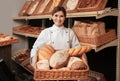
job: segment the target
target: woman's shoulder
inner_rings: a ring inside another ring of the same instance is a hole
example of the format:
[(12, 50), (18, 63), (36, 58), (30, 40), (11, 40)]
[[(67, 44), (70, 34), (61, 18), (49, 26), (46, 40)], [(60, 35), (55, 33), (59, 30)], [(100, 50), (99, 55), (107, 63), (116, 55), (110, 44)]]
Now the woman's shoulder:
[(65, 28), (65, 30), (70, 32), (73, 33), (73, 30), (70, 28)]
[(48, 32), (46, 33), (50, 32), (51, 27), (47, 27), (49, 28), (45, 28), (45, 29), (41, 31), (44, 32)]

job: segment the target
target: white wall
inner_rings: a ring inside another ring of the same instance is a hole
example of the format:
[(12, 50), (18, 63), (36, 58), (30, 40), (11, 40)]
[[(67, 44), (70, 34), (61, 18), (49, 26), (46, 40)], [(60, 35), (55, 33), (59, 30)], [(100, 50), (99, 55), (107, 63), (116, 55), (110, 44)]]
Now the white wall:
[[(21, 9), (26, 1), (27, 0), (1, 0), (0, 5), (0, 11), (1, 9), (0, 14), (0, 33), (8, 34), (9, 35), (13, 35), (12, 30), (12, 28), (16, 26), (18, 23), (15, 21), (13, 21), (13, 17), (19, 16), (18, 15), (18, 14)], [(20, 49), (18, 48), (22, 45), (24, 45), (25, 40), (20, 40), (20, 43), (14, 44), (12, 44), (12, 51), (15, 51), (13, 50)]]
[(22, 9), (22, 7), (25, 2), (25, 0), (1, 0), (0, 5), (0, 11), (1, 9), (0, 14), (0, 33), (3, 33), (12, 35), (12, 28), (14, 25), (15, 24), (12, 19), (14, 16), (18, 16), (17, 15), (20, 10), (21, 7)]

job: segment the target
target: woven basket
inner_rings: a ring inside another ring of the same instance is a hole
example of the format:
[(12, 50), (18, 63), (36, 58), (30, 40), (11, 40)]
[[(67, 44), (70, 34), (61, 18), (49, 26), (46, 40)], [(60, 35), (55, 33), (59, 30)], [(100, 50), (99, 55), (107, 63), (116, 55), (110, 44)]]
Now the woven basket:
[(37, 80), (79, 80), (77, 79), (82, 80), (84, 80), (88, 78), (89, 72), (89, 68), (85, 69), (87, 70), (71, 70), (67, 71), (63, 70), (39, 70), (35, 69), (34, 74), (34, 79)]
[(19, 39), (15, 37), (13, 37), (13, 39), (0, 42), (0, 47), (3, 46), (4, 46), (17, 43), (19, 42)]
[(96, 36), (79, 36), (78, 39), (81, 43), (92, 44), (98, 46), (104, 45), (105, 44), (117, 38), (116, 35), (115, 31), (116, 30), (112, 29), (110, 30), (106, 33), (102, 35)]
[(81, 58), (84, 63), (86, 64), (87, 68), (86, 69), (76, 70), (67, 70), (63, 69), (65, 70), (59, 69), (55, 69), (45, 70), (41, 70), (35, 67), (34, 72), (34, 79), (39, 81), (42, 80), (84, 80), (88, 79), (89, 73), (89, 65), (87, 64), (85, 59), (83, 58)]
[[(95, 0), (97, 1), (95, 5), (91, 6), (87, 7), (79, 7), (78, 10), (80, 12), (87, 12), (90, 11), (88, 12), (92, 11), (96, 11), (105, 9), (106, 5), (108, 1), (109, 0)], [(93, 1), (91, 0), (92, 1), (91, 4), (92, 5)]]

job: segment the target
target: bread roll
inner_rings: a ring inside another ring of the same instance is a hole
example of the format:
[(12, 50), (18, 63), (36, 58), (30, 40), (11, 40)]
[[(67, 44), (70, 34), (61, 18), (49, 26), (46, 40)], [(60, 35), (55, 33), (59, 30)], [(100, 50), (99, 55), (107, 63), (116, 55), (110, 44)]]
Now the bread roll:
[(50, 61), (50, 66), (55, 69), (61, 68), (65, 66), (66, 66), (67, 62), (68, 64), (69, 54), (65, 51), (57, 51), (51, 56)]
[(38, 56), (38, 61), (41, 60), (49, 60), (52, 55), (55, 51), (53, 47), (50, 45), (46, 45), (42, 46), (37, 52)]
[(86, 64), (79, 58), (77, 57), (70, 57), (67, 67), (71, 69), (72, 70), (82, 70), (87, 68)]
[(49, 70), (50, 69), (49, 65), (49, 61), (47, 60), (39, 60), (36, 64), (37, 69), (42, 70)]

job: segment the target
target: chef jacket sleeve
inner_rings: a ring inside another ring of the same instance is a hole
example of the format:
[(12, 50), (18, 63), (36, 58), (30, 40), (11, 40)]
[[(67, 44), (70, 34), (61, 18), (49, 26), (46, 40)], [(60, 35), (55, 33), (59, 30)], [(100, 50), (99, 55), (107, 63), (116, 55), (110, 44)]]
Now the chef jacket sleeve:
[(37, 53), (38, 49), (46, 43), (46, 30), (43, 30), (39, 35), (34, 44), (31, 50), (30, 57), (30, 62), (33, 67), (36, 62), (37, 58)]

